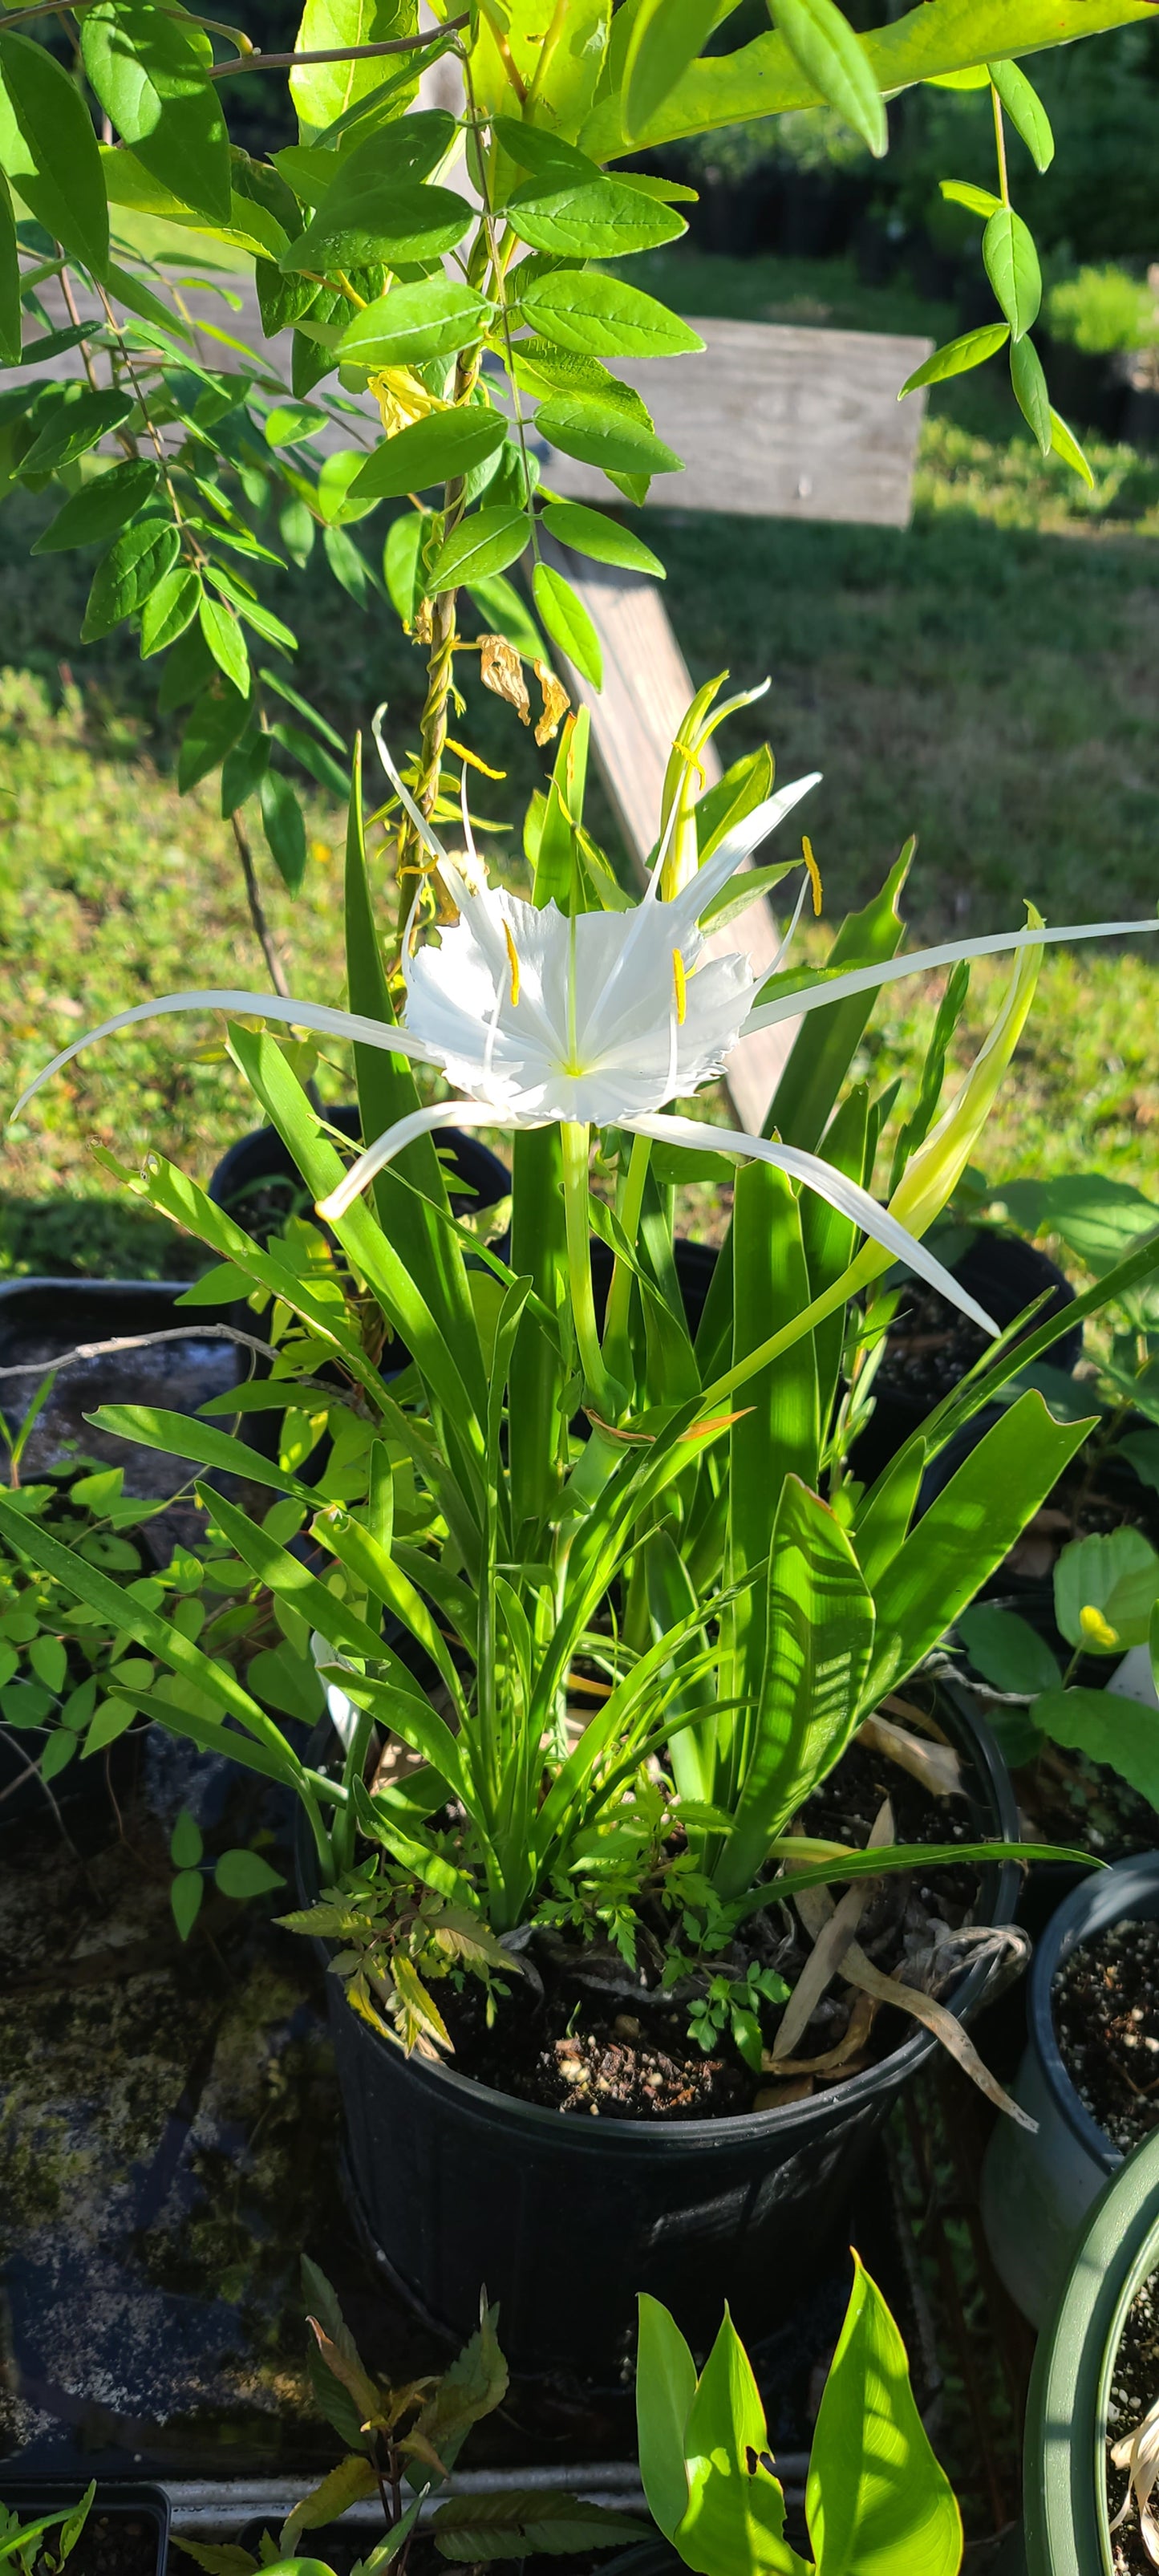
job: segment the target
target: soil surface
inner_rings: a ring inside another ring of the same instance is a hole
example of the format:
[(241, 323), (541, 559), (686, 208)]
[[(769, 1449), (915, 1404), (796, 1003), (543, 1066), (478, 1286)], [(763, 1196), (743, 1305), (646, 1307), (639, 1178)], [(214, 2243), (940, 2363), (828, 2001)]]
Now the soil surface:
[(1117, 1923), (1074, 1949), (1056, 1976), (1052, 1990), (1052, 2013), (1063, 2061), (1088, 2111), (1124, 2155), (1159, 2125), (1159, 1920)]
[(68, 2576), (155, 2576), (159, 2563), (160, 2532), (155, 2522), (142, 2513), (122, 2510), (104, 2511), (94, 2508), (88, 2517), (78, 2544), (67, 2562)]
[(908, 1283), (886, 1340), (885, 1350), (875, 1380), (876, 1390), (903, 1398), (923, 1411), (932, 1410), (961, 1380), (989, 1348), (989, 1337), (934, 1289), (916, 1280)]
[[(521, 1978), (487, 2029), (478, 1989), (440, 1992), (440, 2007), (454, 2040), (454, 2068), (497, 2090), (574, 2116), (675, 2121), (733, 2116), (806, 2096), (888, 2056), (916, 2027), (911, 2018), (890, 2007), (852, 2027), (863, 2035), (840, 2067), (812, 2075), (802, 2063), (830, 2054), (849, 2036), (856, 1995), (838, 1974), (821, 1998), (785, 2068), (754, 2072), (725, 2034), (708, 2053), (689, 2034), (689, 2004), (707, 1985), (707, 1974), (666, 1993), (659, 1988), (660, 1943), (646, 1929), (634, 1971), (613, 1948), (538, 1935), (530, 1954), (536, 2000)], [(974, 1832), (964, 1798), (936, 1799), (892, 1762), (855, 1745), (802, 1813), (802, 1831), (860, 1847), (866, 1842), (884, 1799), (892, 1799), (895, 1839), (912, 1843), (968, 1841)], [(885, 1879), (868, 1895), (855, 1937), (876, 1967), (895, 1976), (946, 1926), (955, 1931), (975, 1914), (979, 1877), (972, 1865), (925, 1871), (918, 1865)], [(781, 1902), (750, 1919), (733, 1950), (710, 1968), (738, 1980), (752, 1969), (772, 1968), (792, 1990), (813, 1947), (794, 1910)], [(783, 2008), (766, 2001), (760, 2014), (764, 2047), (771, 2050)]]
[[(1127, 2317), (1112, 2376), (1106, 2442), (1106, 2491), (1112, 2519), (1118, 2514), (1127, 2489), (1128, 2471), (1114, 2465), (1111, 2454), (1116, 2443), (1134, 2433), (1159, 2397), (1159, 2274), (1153, 2274), (1138, 2294)], [(1133, 2506), (1123, 2526), (1111, 2534), (1115, 2576), (1154, 2576), (1154, 2564), (1142, 2539), (1137, 2509)]]

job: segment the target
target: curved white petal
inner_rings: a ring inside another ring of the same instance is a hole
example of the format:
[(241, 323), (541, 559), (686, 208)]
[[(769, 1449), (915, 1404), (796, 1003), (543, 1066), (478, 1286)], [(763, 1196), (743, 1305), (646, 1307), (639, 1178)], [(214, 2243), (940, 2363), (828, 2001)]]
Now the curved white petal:
[(761, 803), (726, 833), (715, 851), (666, 910), (670, 916), (680, 915), (692, 926), (738, 868), (819, 782), (823, 773), (813, 772), (789, 783)]
[(316, 1206), (318, 1215), (326, 1221), (339, 1221), (362, 1191), (405, 1147), (423, 1135), (447, 1127), (511, 1125), (487, 1103), (449, 1101), (409, 1114), (395, 1123), (358, 1157), (335, 1190)]
[(207, 989), (165, 996), (133, 1006), (83, 1035), (55, 1056), (25, 1089), (11, 1114), (13, 1120), (47, 1080), (91, 1044), (126, 1027), (159, 1016), (196, 1010), (221, 1010), (260, 1017), (372, 1045), (386, 1052), (441, 1067), (441, 1056), (414, 1034), (363, 1016), (330, 1007), (248, 991)]
[(814, 987), (807, 987), (750, 1011), (742, 1032), (745, 1036), (858, 993), (874, 990), (901, 976), (929, 971), (970, 958), (1008, 953), (1028, 946), (1132, 935), (1159, 930), (1159, 918), (1046, 928), (1036, 927), (1006, 934), (950, 942), (854, 970)]
[(732, 1152), (765, 1162), (799, 1179), (928, 1284), (990, 1336), (997, 1337), (1000, 1327), (968, 1294), (950, 1272), (861, 1188), (843, 1176), (821, 1158), (795, 1147), (681, 1117), (651, 1114), (619, 1121), (624, 1127), (661, 1142), (713, 1152)]

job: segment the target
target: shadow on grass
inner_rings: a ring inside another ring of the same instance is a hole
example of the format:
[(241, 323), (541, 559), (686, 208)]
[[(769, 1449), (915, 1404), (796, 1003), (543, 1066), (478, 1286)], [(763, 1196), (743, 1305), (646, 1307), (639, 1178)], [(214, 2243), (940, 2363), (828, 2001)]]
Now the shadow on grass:
[(0, 1195), (0, 1281), (29, 1275), (147, 1280), (187, 1280), (199, 1274), (208, 1264), (205, 1248), (163, 1219), (99, 1195), (67, 1195), (63, 1192), (45, 1201)]

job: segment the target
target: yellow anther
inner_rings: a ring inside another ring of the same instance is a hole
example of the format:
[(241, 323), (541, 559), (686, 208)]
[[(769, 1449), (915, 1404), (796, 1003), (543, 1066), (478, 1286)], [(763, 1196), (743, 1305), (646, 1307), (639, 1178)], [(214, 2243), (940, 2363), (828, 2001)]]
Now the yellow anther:
[(678, 1025), (683, 1025), (686, 1015), (687, 975), (681, 950), (677, 948), (672, 951), (676, 1015)]
[(822, 910), (822, 883), (820, 873), (809, 837), (802, 835), (802, 855), (812, 890), (813, 909), (815, 917), (819, 917)]
[(511, 1007), (516, 1007), (519, 1000), (519, 962), (510, 926), (505, 920), (503, 926), (511, 976)]

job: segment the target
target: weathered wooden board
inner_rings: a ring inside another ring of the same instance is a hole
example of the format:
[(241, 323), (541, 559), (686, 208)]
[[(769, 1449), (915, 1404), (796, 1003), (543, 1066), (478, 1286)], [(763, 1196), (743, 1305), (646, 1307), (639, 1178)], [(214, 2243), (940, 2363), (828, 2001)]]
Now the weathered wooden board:
[[(592, 564), (543, 539), (545, 556), (563, 570), (581, 597), (601, 639), (605, 681), (599, 694), (568, 664), (563, 673), (575, 701), (591, 710), (593, 746), (618, 820), (642, 881), (645, 861), (656, 837), (664, 776), (673, 737), (693, 694), (692, 682), (656, 585), (640, 574), (616, 567)], [(728, 1060), (727, 1083), (738, 1118), (748, 1133), (759, 1133), (797, 1027), (794, 1021), (746, 1038)], [(758, 977), (771, 969), (779, 937), (769, 904), (763, 896), (707, 943), (711, 953), (746, 952)], [(705, 787), (720, 777), (720, 762), (710, 741), (703, 759)]]
[[(690, 510), (905, 526), (910, 516), (915, 449), (925, 403), (923, 390), (898, 403), (899, 387), (933, 348), (925, 338), (708, 319), (694, 322), (707, 344), (701, 355), (615, 362), (614, 372), (641, 392), (661, 438), (685, 460), (683, 473), (655, 477), (648, 497), (651, 504)], [(606, 505), (607, 487), (601, 473), (538, 443), (544, 480), (564, 495)]]

